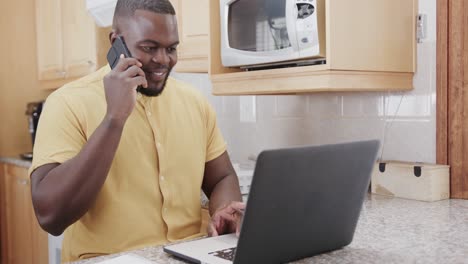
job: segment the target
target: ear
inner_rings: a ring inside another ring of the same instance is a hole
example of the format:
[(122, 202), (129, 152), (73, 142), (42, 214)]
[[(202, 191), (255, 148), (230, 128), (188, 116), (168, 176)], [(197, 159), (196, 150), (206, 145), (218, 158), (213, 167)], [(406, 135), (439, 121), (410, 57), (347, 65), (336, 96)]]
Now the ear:
[(111, 44), (112, 45), (117, 37), (118, 35), (114, 29), (109, 33), (109, 40)]

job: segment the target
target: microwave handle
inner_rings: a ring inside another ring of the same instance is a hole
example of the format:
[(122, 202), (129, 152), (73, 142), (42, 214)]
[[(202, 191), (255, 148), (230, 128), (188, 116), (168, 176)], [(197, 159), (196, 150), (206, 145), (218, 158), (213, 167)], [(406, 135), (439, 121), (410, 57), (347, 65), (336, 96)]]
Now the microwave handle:
[(286, 18), (286, 26), (288, 33), (288, 34), (292, 49), (298, 52), (299, 48), (299, 44), (297, 38), (297, 32), (296, 25), (298, 13), (296, 6), (296, 0), (286, 0), (286, 10), (285, 14)]

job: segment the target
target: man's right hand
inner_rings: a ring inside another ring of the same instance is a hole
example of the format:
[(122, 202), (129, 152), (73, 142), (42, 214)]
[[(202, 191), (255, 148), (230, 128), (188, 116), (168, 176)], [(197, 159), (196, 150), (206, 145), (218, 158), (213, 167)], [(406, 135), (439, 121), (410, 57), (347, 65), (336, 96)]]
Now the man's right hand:
[(107, 105), (107, 117), (115, 120), (119, 120), (125, 122), (128, 117), (131, 114), (136, 103), (136, 94), (137, 96), (136, 87), (141, 86), (147, 88), (147, 82), (144, 71), (141, 69), (142, 65), (136, 58), (125, 58), (122, 54), (118, 63), (112, 71), (103, 78)]

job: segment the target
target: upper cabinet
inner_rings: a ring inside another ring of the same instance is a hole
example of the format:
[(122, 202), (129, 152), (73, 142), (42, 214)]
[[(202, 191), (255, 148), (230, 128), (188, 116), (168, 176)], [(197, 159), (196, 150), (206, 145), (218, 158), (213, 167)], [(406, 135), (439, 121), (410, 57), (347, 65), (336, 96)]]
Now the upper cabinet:
[[(314, 12), (321, 12), (324, 17), (323, 29), (325, 37), (325, 59), (323, 64), (247, 71), (239, 68), (223, 66), (221, 60), (221, 33), (220, 0), (209, 2), (210, 18), (210, 56), (209, 67), (213, 88), (213, 93), (219, 95), (304, 93), (322, 91), (397, 91), (409, 90), (413, 88), (413, 77), (416, 66), (416, 32), (417, 0), (321, 0), (325, 7)], [(268, 18), (269, 23), (263, 25), (275, 29), (281, 26), (281, 21), (274, 21)], [(250, 31), (259, 30), (257, 23), (257, 29), (250, 27), (243, 27), (244, 34), (248, 35)], [(245, 15), (253, 12), (245, 9), (241, 13)], [(237, 18), (230, 18), (224, 21), (235, 22)], [(308, 41), (303, 37), (297, 40), (304, 43)], [(228, 29), (236, 33), (233, 26)], [(298, 2), (298, 7), (304, 5)], [(304, 4), (308, 2), (303, 0)]]
[(209, 0), (171, 0), (177, 14), (180, 43), (178, 47), (178, 62), (175, 68), (175, 71), (180, 72), (195, 72), (204, 73), (208, 72), (209, 37), (209, 19), (208, 14)]
[(56, 88), (72, 80), (86, 75), (96, 70), (96, 44), (95, 27), (94, 22), (87, 12), (86, 7), (86, 1), (36, 0), (36, 30), (37, 48), (38, 78), (42, 88)]

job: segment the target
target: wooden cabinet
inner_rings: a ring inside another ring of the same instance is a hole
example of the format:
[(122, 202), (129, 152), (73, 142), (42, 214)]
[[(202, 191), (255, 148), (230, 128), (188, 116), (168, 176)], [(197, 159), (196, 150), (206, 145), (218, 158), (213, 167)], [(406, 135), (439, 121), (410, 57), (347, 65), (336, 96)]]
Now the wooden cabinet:
[(180, 72), (208, 72), (209, 35), (209, 20), (208, 13), (209, 0), (199, 0), (195, 1), (191, 0), (171, 0), (177, 15), (180, 44), (178, 48), (178, 62), (175, 68), (175, 71)]
[(0, 163), (0, 249), (1, 247), (0, 254), (0, 264), (4, 264), (8, 263), (7, 240), (6, 215), (6, 204), (5, 185), (6, 181), (5, 177), (3, 164)]
[(37, 0), (36, 1), (36, 28), (37, 50), (37, 67), (38, 77), (42, 88), (56, 88), (74, 79), (79, 78), (96, 70), (96, 52), (95, 29), (94, 21), (88, 14), (86, 8), (86, 1)]
[(2, 263), (15, 264), (27, 264), (29, 263), (48, 264), (48, 242), (47, 233), (41, 229), (35, 217), (32, 205), (29, 175), (28, 177), (27, 169), (13, 165), (0, 163), (2, 182), (2, 211), (2, 220), (1, 224), (2, 228)]
[(318, 65), (254, 71), (245, 72), (237, 68), (228, 68), (223, 66), (221, 62), (220, 43), (220, 1), (210, 1), (210, 55), (209, 68), (214, 94), (219, 95), (307, 93), (308, 92), (339, 91), (397, 91), (409, 90), (413, 88), (413, 77), (416, 66), (416, 30), (417, 0), (325, 0), (325, 24), (326, 64)]

